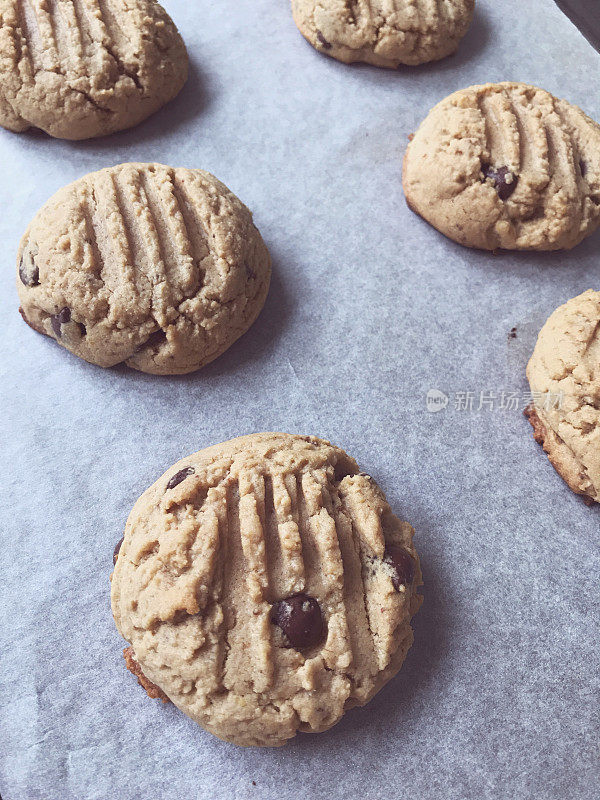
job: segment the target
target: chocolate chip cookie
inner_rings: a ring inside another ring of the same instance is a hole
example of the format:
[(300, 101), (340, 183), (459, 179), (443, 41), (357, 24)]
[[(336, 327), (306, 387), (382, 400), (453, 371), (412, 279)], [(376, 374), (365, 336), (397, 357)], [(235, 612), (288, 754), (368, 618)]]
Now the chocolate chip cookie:
[(409, 621), (420, 605), (421, 574), (411, 526), (395, 517), (377, 484), (341, 449), (314, 437), (262, 432), (205, 449), (177, 463), (138, 499), (128, 520), (112, 578), (112, 610), (118, 630), (132, 645), (127, 658), (134, 674), (148, 683), (152, 696), (164, 695), (204, 728), (221, 738), (240, 745), (280, 746), (299, 731), (320, 732), (336, 724), (348, 708), (365, 703), (398, 671), (414, 638)]
[(21, 132), (35, 126), (55, 137), (76, 140), (104, 135), (136, 125), (178, 94), (187, 79), (188, 61), (185, 46), (171, 18), (155, 0), (0, 0), (0, 125), (14, 132)]
[(474, 9), (474, 0), (445, 0), (441, 3), (430, 0), (346, 0), (292, 0), (292, 10), (295, 21), (302, 35), (319, 51), (347, 63), (361, 61), (388, 68), (396, 68), (401, 64), (416, 65), (444, 58), (455, 51), (470, 25)]
[(600, 127), (577, 107), (538, 88), (519, 83), (501, 83), (473, 86), (450, 95), (431, 111), (408, 145), (404, 161), (403, 184), (409, 206), (445, 235), (461, 244), (482, 249), (553, 250), (572, 248), (597, 229), (600, 223)]
[(40, 210), (23, 236), (18, 253), (18, 288), (22, 315), (29, 325), (87, 361), (107, 368), (122, 362), (135, 369), (154, 374), (177, 374), (195, 371), (221, 354), (251, 326), (264, 304), (270, 280), (270, 257), (248, 209), (215, 177), (203, 171), (169, 167), (161, 165), (129, 163), (91, 173), (58, 191)]
[(540, 332), (535, 349), (527, 368), (527, 375), (535, 402), (525, 411), (533, 427), (536, 440), (543, 446), (551, 463), (573, 491), (593, 501), (600, 502), (600, 291), (588, 290), (555, 310)]

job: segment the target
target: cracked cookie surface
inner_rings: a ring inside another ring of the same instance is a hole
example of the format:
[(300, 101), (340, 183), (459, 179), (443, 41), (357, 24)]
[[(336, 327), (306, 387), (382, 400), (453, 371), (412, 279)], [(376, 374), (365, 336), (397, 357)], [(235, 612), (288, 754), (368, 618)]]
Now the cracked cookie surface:
[(21, 132), (36, 126), (54, 137), (76, 140), (105, 135), (136, 125), (177, 95), (187, 79), (188, 61), (185, 46), (171, 18), (155, 0), (0, 0), (0, 125), (14, 132)]
[(128, 163), (91, 173), (58, 191), (38, 212), (19, 243), (17, 283), (23, 318), (34, 329), (49, 336), (84, 360), (106, 368), (124, 362), (135, 369), (154, 374), (176, 374), (194, 371), (220, 355), (252, 325), (265, 301), (270, 279), (270, 256), (246, 206), (209, 172), (151, 164)]
[(300, 731), (318, 732), (333, 726), (348, 708), (366, 703), (399, 669), (413, 640), (410, 620), (422, 599), (415, 591), (422, 581), (411, 526), (394, 516), (380, 489), (341, 449), (314, 437), (264, 432), (242, 437), (203, 450), (177, 463), (140, 497), (130, 514), (112, 578), (111, 597), (113, 614), (119, 632), (128, 640), (145, 678), (195, 721), (220, 738), (245, 746), (278, 746)]
[(450, 95), (432, 109), (409, 143), (404, 160), (403, 185), (408, 205), (443, 234), (463, 245), (484, 249), (549, 250), (570, 249), (596, 230), (600, 223), (600, 127), (577, 107), (538, 88), (518, 83), (501, 83), (473, 86)]
[(588, 290), (557, 309), (550, 317), (540, 332), (533, 354), (527, 367), (527, 375), (536, 404), (529, 408), (527, 414), (534, 429), (534, 436), (547, 453), (550, 461), (572, 490), (600, 503), (600, 291)]
[(474, 9), (474, 0), (291, 0), (294, 19), (301, 33), (317, 50), (346, 63), (361, 61), (388, 68), (397, 68), (400, 64), (415, 65), (444, 58), (455, 51), (470, 25)]

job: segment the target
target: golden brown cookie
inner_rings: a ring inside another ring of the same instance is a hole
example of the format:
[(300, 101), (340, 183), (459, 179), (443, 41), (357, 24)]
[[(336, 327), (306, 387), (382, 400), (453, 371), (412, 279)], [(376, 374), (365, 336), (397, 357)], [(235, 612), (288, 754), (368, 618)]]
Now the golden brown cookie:
[(461, 244), (482, 249), (551, 250), (572, 248), (600, 225), (600, 127), (577, 107), (540, 89), (520, 83), (500, 83), (474, 86), (454, 93), (434, 107), (409, 143), (404, 160), (403, 183), (408, 205), (445, 235)]
[(470, 25), (475, 5), (473, 0), (355, 0), (292, 0), (293, 17), (302, 35), (319, 51), (347, 63), (360, 61), (395, 69), (401, 64), (416, 65), (444, 58), (455, 51)]
[(534, 436), (547, 453), (550, 461), (572, 490), (593, 501), (600, 502), (600, 291), (588, 290), (557, 309), (550, 317), (540, 332), (533, 354), (527, 368), (527, 375), (534, 398), (534, 405), (526, 411), (534, 430)]
[(188, 61), (185, 46), (171, 18), (155, 0), (4, 0), (0, 0), (0, 125), (14, 132), (24, 131), (33, 126), (41, 129), (55, 137), (76, 140), (104, 135), (136, 125), (177, 95), (187, 79)]
[(203, 171), (132, 162), (89, 174), (58, 191), (40, 210), (23, 236), (18, 253), (18, 288), (22, 315), (32, 328), (49, 336), (84, 360), (106, 368), (124, 361), (129, 367), (153, 374), (177, 374), (195, 371), (221, 354), (249, 328), (259, 314), (267, 294), (271, 274), (269, 254), (246, 206), (212, 175)]
[(205, 449), (178, 462), (141, 496), (130, 514), (112, 578), (112, 610), (119, 631), (132, 645), (135, 661), (154, 692), (161, 690), (185, 713), (216, 736), (241, 745), (274, 746), (283, 744), (298, 731), (320, 732), (336, 724), (348, 708), (366, 703), (399, 669), (413, 640), (410, 620), (423, 600), (416, 592), (421, 580), (419, 561), (412, 543), (413, 529), (393, 514), (380, 489), (342, 450), (316, 437), (261, 432)]

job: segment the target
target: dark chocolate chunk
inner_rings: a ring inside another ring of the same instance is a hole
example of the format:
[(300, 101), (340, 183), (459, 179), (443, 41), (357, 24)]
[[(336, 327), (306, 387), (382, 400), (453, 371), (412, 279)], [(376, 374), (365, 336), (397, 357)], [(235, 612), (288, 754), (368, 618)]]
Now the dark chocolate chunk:
[(332, 45), (325, 38), (322, 33), (318, 30), (317, 30), (316, 34), (318, 42), (321, 44), (324, 49), (331, 49)]
[(61, 338), (61, 325), (70, 322), (71, 318), (71, 312), (68, 307), (64, 307), (64, 308), (56, 314), (50, 316), (51, 321), (51, 325), (53, 330), (57, 337), (57, 338)]
[(482, 166), (482, 171), (484, 176), (484, 180), (491, 180), (500, 199), (504, 201), (510, 197), (516, 188), (518, 181), (518, 176), (513, 173), (508, 167), (504, 166), (496, 168), (486, 164)]
[(186, 479), (186, 478), (194, 473), (194, 468), (190, 467), (186, 467), (179, 471), (171, 477), (167, 484), (167, 490), (172, 489), (178, 485)]
[(30, 288), (39, 284), (39, 268), (31, 260), (31, 265), (26, 266), (23, 258), (19, 265), (19, 276), (22, 283)]
[(587, 166), (585, 162), (581, 159), (579, 161), (579, 167), (582, 178), (583, 176), (584, 178), (587, 172)]
[(394, 574), (392, 578), (392, 583), (397, 591), (401, 585), (411, 585), (415, 574), (415, 563), (412, 557), (405, 548), (398, 545), (388, 544), (386, 547), (383, 559), (385, 563), (392, 567)]
[(313, 598), (303, 593), (299, 593), (274, 603), (271, 613), (271, 622), (280, 628), (287, 646), (300, 650), (311, 647), (321, 641), (325, 632), (325, 627), (319, 603)]
[(115, 546), (113, 554), (113, 565), (115, 565), (116, 564), (119, 552), (124, 540), (124, 537), (122, 537)]
[(84, 323), (78, 323), (79, 325), (80, 331), (82, 336), (85, 336), (87, 333), (87, 329)]

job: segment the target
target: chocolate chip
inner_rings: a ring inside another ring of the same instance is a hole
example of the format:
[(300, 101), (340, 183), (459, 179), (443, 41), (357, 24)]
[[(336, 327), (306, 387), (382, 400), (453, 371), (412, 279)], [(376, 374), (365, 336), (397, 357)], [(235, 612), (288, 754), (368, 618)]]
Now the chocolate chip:
[(395, 589), (398, 591), (401, 585), (411, 585), (415, 574), (415, 563), (412, 557), (406, 549), (398, 545), (388, 544), (385, 550), (383, 561), (393, 569), (394, 573), (392, 580)]
[(86, 335), (87, 333), (87, 329), (84, 323), (78, 323), (82, 337)]
[(122, 537), (115, 546), (113, 554), (113, 565), (115, 565), (116, 564), (119, 552), (124, 540), (124, 537)]
[(65, 307), (56, 314), (50, 316), (51, 321), (51, 325), (53, 330), (57, 337), (57, 338), (61, 338), (61, 325), (70, 322), (71, 318), (71, 312), (69, 308)]
[(322, 33), (318, 30), (317, 30), (316, 34), (318, 42), (326, 49), (331, 49), (332, 45), (325, 38)]
[(39, 285), (39, 269), (32, 261), (28, 268), (25, 264), (24, 259), (21, 259), (18, 270), (20, 279), (23, 284), (29, 287)]
[(186, 479), (186, 478), (194, 473), (194, 468), (190, 467), (185, 467), (172, 476), (167, 485), (167, 490), (172, 489), (178, 485)]
[(516, 188), (518, 181), (518, 176), (513, 173), (509, 168), (504, 166), (495, 168), (490, 165), (482, 165), (482, 171), (484, 176), (484, 180), (491, 180), (500, 199), (504, 201), (510, 197)]
[(271, 622), (281, 629), (287, 646), (300, 650), (313, 646), (322, 640), (325, 630), (322, 614), (319, 604), (314, 598), (302, 593), (298, 593), (274, 603), (271, 613)]
[(579, 167), (582, 178), (583, 176), (584, 178), (587, 172), (587, 166), (585, 162), (581, 159), (579, 161)]

